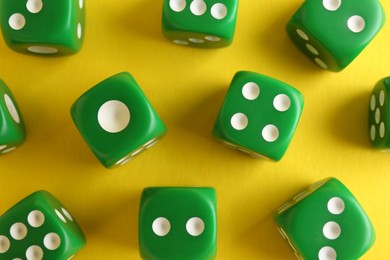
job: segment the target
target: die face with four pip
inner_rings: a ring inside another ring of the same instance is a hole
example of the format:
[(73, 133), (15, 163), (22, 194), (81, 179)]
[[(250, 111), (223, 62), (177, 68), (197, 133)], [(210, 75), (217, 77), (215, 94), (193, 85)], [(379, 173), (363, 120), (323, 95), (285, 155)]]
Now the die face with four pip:
[(50, 259), (67, 260), (74, 256), (86, 243), (85, 236), (77, 223), (63, 205), (51, 194), (45, 191), (37, 191), (21, 201), (10, 209), (0, 217), (0, 259), (26, 259), (31, 260)]
[(370, 98), (369, 111), (369, 133), (371, 142), (374, 148), (382, 150), (386, 150), (390, 149), (390, 141), (389, 136), (387, 133), (388, 129), (390, 129), (389, 122), (390, 115), (389, 111), (390, 107), (388, 100), (388, 97), (390, 89), (390, 77), (382, 79), (375, 85)]
[(84, 39), (85, 15), (85, 7), (84, 0), (59, 0), (55, 1), (41, 0), (3, 0), (0, 5), (1, 26), (4, 39), (8, 46), (12, 49), (18, 52), (51, 55), (64, 55), (76, 53), (80, 50)]
[(75, 124), (85, 141), (102, 164), (107, 168), (122, 165), (128, 162), (136, 155), (154, 145), (166, 132), (166, 127), (132, 76), (126, 72), (122, 72), (111, 77), (103, 81), (92, 88), (80, 97), (71, 107), (71, 114)]
[(231, 44), (234, 36), (238, 5), (238, 0), (227, 0), (223, 1), (217, 0), (164, 0), (162, 20), (162, 31), (166, 38), (177, 44), (182, 45), (206, 48), (217, 48), (227, 46)]
[(318, 65), (322, 68), (332, 71), (339, 71), (343, 69), (354, 60), (357, 55), (364, 49), (380, 30), (384, 23), (385, 19), (384, 11), (378, 0), (306, 0), (292, 17), (286, 27), (287, 33), (299, 49)]
[(162, 260), (183, 260), (181, 259), (193, 260), (214, 259), (216, 252), (217, 228), (216, 197), (214, 188), (196, 187), (152, 187), (144, 189), (141, 199), (139, 217), (139, 244), (141, 258), (147, 260), (155, 259)]
[(298, 90), (282, 82), (264, 75), (259, 74), (252, 72), (241, 71), (236, 74), (233, 79), (217, 118), (215, 124), (213, 131), (213, 136), (228, 146), (248, 153), (256, 157), (265, 157), (277, 161), (281, 159), (285, 152), (293, 136), (299, 120), (303, 107), (303, 96)]
[(26, 135), (25, 125), (21, 114), (15, 99), (10, 90), (4, 82), (0, 79), (0, 155), (5, 154), (12, 151), (24, 142)]
[(300, 193), (280, 207), (275, 214), (275, 219), (279, 230), (284, 238), (289, 242), (299, 259), (317, 259), (324, 260), (347, 259), (358, 259), (372, 246), (375, 240), (375, 231), (368, 217), (359, 203), (349, 190), (338, 180), (334, 178), (329, 178), (314, 184), (304, 191)]

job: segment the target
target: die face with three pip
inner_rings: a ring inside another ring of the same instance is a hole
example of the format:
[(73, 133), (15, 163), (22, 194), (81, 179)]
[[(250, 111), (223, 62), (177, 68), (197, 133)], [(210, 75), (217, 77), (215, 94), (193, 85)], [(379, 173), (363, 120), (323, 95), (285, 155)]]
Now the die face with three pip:
[(196, 187), (152, 187), (147, 188), (143, 191), (140, 205), (139, 220), (139, 238), (140, 254), (143, 259), (149, 260), (153, 259), (164, 260), (183, 260), (181, 259), (193, 260), (214, 259), (216, 252), (217, 228), (216, 197), (214, 188)]
[(388, 100), (388, 97), (390, 89), (390, 77), (382, 79), (375, 85), (370, 98), (369, 111), (369, 133), (371, 142), (374, 148), (382, 150), (386, 150), (390, 149), (390, 141), (389, 136), (387, 132), (390, 127), (389, 122), (390, 115), (389, 111), (390, 107)]
[(76, 126), (86, 142), (96, 156), (103, 165), (108, 168), (125, 164), (129, 161), (136, 155), (154, 145), (166, 132), (166, 127), (132, 76), (126, 72), (122, 72), (111, 77), (103, 81), (92, 88), (80, 97), (71, 107), (71, 115)]
[(8, 46), (17, 52), (50, 55), (64, 55), (76, 53), (80, 50), (84, 39), (85, 17), (85, 5), (84, 0), (60, 0), (56, 1), (38, 0), (3, 0), (0, 5), (1, 26), (4, 39)]
[(23, 119), (18, 106), (13, 95), (10, 90), (4, 82), (0, 79), (0, 155), (5, 154), (12, 151), (23, 143), (26, 137), (26, 133), (25, 126)]
[(343, 69), (355, 59), (370, 42), (380, 30), (384, 24), (385, 18), (384, 12), (382, 7), (378, 0), (306, 0), (288, 22), (286, 29), (288, 34), (297, 47), (319, 66), (324, 69), (337, 72)]
[(289, 243), (295, 252), (296, 256), (300, 259), (317, 259), (324, 260), (347, 259), (358, 259), (372, 246), (375, 240), (375, 231), (368, 217), (359, 203), (350, 191), (338, 180), (334, 178), (329, 178), (314, 184), (304, 191), (300, 193), (280, 207), (275, 214), (275, 218), (278, 228), (282, 235)]
[(45, 191), (37, 191), (21, 201), (10, 209), (0, 217), (0, 259), (27, 259), (31, 260), (46, 259), (50, 259), (67, 260), (74, 256), (86, 243), (86, 239), (80, 227), (67, 210), (53, 195)]
[(301, 115), (303, 107), (303, 96), (298, 90), (282, 82), (264, 75), (259, 74), (252, 72), (241, 71), (236, 74), (233, 79), (217, 118), (215, 124), (213, 131), (213, 136), (228, 146), (234, 148), (244, 151), (256, 157), (265, 157), (277, 161), (281, 159), (285, 152), (293, 136)]
[(162, 20), (162, 31), (166, 38), (177, 44), (196, 47), (209, 48), (213, 48), (226, 47), (232, 43), (234, 35), (238, 6), (238, 0), (227, 0), (223, 1), (217, 0), (164, 0)]

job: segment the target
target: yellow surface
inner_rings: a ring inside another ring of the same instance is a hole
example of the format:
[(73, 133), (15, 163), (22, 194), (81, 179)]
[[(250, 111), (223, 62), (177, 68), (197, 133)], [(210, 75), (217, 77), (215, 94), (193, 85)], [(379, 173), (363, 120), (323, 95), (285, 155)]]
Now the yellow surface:
[[(208, 50), (176, 46), (163, 38), (160, 28), (162, 1), (91, 0), (87, 2), (87, 23), (85, 43), (81, 52), (70, 57), (48, 58), (18, 54), (9, 49), (0, 40), (0, 76), (12, 90), (20, 106), (27, 126), (28, 137), (24, 145), (15, 151), (0, 158), (0, 214), (29, 194), (40, 189), (48, 190), (63, 202), (85, 231), (89, 243), (75, 259), (139, 259), (137, 233), (139, 199), (143, 188), (150, 186), (214, 186), (218, 196), (218, 259), (295, 259), (291, 249), (276, 231), (272, 216), (274, 210), (297, 192), (316, 181), (331, 176), (339, 178), (355, 195), (371, 218), (377, 233), (376, 244), (362, 259), (388, 259), (390, 255), (389, 243), (390, 217), (390, 155), (373, 150), (368, 139), (368, 101), (373, 87), (378, 80), (390, 75), (390, 22), (348, 68), (339, 73), (323, 71), (306, 58), (288, 39), (284, 29), (286, 22), (303, 1), (299, 0), (268, 1), (263, 0), (240, 2), (234, 45), (224, 49)], [(240, 70), (250, 70), (274, 77), (294, 86), (304, 94), (305, 104), (301, 120), (291, 144), (282, 160), (277, 163), (255, 159), (225, 147), (212, 139), (210, 134), (218, 111), (233, 75)], [(101, 80), (121, 71), (129, 71), (135, 78), (167, 126), (169, 132), (161, 142), (123, 167), (113, 170), (106, 170), (93, 155), (74, 126), (69, 113), (71, 104), (83, 93)], [(386, 12), (390, 13), (390, 1), (381, 1)]]

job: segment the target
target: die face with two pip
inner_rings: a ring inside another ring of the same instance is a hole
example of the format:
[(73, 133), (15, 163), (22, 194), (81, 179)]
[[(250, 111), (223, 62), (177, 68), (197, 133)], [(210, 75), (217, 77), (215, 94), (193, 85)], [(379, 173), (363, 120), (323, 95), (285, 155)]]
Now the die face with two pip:
[(0, 217), (0, 259), (26, 259), (31, 260), (50, 259), (67, 260), (74, 256), (86, 243), (86, 239), (80, 227), (67, 210), (53, 195), (45, 191), (37, 191), (21, 201), (10, 209)]
[(252, 72), (241, 71), (236, 74), (233, 79), (217, 118), (215, 124), (213, 131), (213, 136), (228, 146), (248, 153), (256, 157), (265, 157), (277, 161), (281, 159), (285, 152), (293, 136), (301, 115), (303, 107), (303, 96), (298, 90), (282, 82), (264, 75), (259, 74)]
[(84, 39), (85, 15), (85, 5), (84, 0), (60, 0), (56, 1), (38, 0), (3, 0), (0, 5), (1, 26), (4, 39), (8, 46), (17, 52), (50, 55), (64, 55), (76, 53), (80, 50)]
[(223, 1), (217, 0), (164, 0), (162, 20), (162, 31), (166, 38), (177, 44), (196, 47), (209, 48), (213, 48), (226, 47), (232, 43), (234, 35), (238, 6), (238, 0), (227, 0)]
[(334, 178), (329, 178), (314, 184), (304, 191), (300, 193), (280, 207), (275, 214), (275, 218), (278, 228), (282, 235), (289, 243), (295, 252), (296, 256), (300, 259), (317, 259), (324, 260), (347, 259), (358, 259), (372, 246), (375, 240), (375, 231), (368, 217), (359, 203), (350, 191), (338, 180)]
[(390, 129), (389, 121), (390, 115), (388, 97), (390, 89), (390, 77), (382, 79), (375, 85), (370, 98), (369, 111), (369, 133), (371, 142), (374, 148), (382, 150), (390, 150), (390, 141), (389, 136), (387, 133), (388, 129)]
[(180, 260), (184, 259), (191, 260), (195, 260), (214, 259), (216, 252), (217, 228), (216, 195), (214, 188), (198, 187), (152, 187), (147, 188), (143, 191), (140, 205), (139, 220), (139, 238), (140, 254), (142, 259), (149, 260)]
[(23, 119), (18, 106), (13, 95), (10, 90), (4, 82), (0, 79), (0, 155), (5, 154), (12, 151), (23, 143), (26, 137), (26, 133), (25, 126)]
[(378, 0), (306, 0), (288, 22), (286, 29), (288, 34), (297, 47), (320, 67), (335, 72), (340, 71), (353, 61), (370, 42), (380, 30), (384, 24), (385, 18), (384, 12), (382, 7)]
[(71, 114), (74, 122), (80, 133), (88, 145), (99, 160), (106, 168), (110, 168), (124, 164), (131, 160), (134, 156), (154, 145), (166, 132), (166, 127), (150, 103), (133, 77), (128, 72), (122, 72), (107, 79), (98, 84), (82, 95), (71, 107)]

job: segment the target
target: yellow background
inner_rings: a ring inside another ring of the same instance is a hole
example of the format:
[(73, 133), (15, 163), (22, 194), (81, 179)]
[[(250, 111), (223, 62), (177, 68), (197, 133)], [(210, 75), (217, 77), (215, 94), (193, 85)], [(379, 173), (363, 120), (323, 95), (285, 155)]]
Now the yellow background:
[[(223, 49), (207, 50), (177, 46), (164, 39), (161, 33), (161, 20), (162, 0), (109, 0), (91, 0), (86, 3), (87, 23), (85, 43), (80, 53), (65, 57), (44, 57), (19, 54), (10, 50), (0, 41), (0, 77), (7, 83), (17, 100), (26, 123), (28, 134), (27, 140), (19, 149), (0, 158), (0, 214), (34, 191), (44, 189), (54, 194), (69, 210), (82, 227), (88, 239), (87, 245), (75, 259), (139, 259), (137, 233), (139, 199), (144, 186), (211, 186), (216, 188), (218, 199), (218, 259), (295, 259), (292, 251), (276, 230), (272, 217), (273, 211), (297, 192), (320, 179), (332, 176), (339, 178), (356, 196), (373, 222), (377, 233), (376, 243), (362, 259), (388, 259), (390, 255), (389, 243), (390, 220), (390, 154), (382, 153), (371, 148), (368, 135), (368, 103), (373, 87), (379, 79), (390, 75), (390, 22), (386, 24), (379, 34), (348, 68), (339, 73), (323, 71), (302, 54), (289, 40), (284, 28), (287, 21), (301, 4), (301, 0), (264, 1), (240, 1), (235, 38), (232, 46)], [(226, 91), (234, 74), (240, 70), (250, 70), (274, 77), (299, 89), (305, 97), (305, 104), (300, 123), (285, 156), (278, 163), (255, 159), (228, 148), (213, 140), (210, 133)], [(161, 142), (126, 165), (114, 170), (107, 170), (98, 162), (77, 131), (70, 117), (70, 106), (84, 92), (102, 80), (121, 71), (128, 71), (133, 75), (167, 126), (168, 132)], [(386, 12), (390, 13), (390, 1), (381, 1)]]

